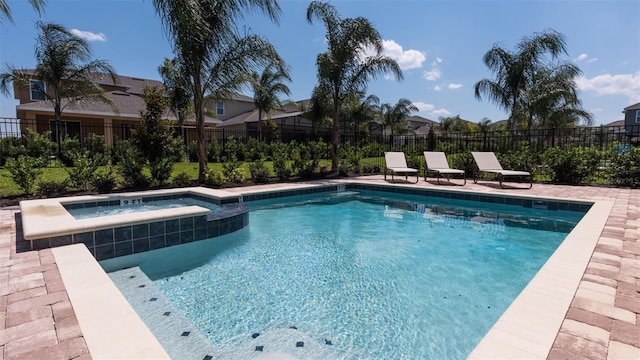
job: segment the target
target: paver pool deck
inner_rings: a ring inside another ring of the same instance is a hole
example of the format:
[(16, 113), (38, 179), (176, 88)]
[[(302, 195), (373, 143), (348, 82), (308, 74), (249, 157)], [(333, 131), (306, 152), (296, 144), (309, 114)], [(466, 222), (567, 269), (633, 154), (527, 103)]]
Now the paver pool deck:
[[(582, 200), (613, 200), (613, 207), (598, 238), (597, 244), (553, 344), (546, 359), (640, 359), (640, 189), (623, 189), (602, 187), (535, 184), (531, 190), (502, 189), (494, 182), (482, 181), (475, 185), (470, 181), (463, 187), (453, 187), (420, 180), (418, 184), (402, 185), (406, 186), (503, 194), (563, 198)], [(0, 208), (0, 359), (91, 359), (92, 355), (87, 343), (52, 250), (24, 251), (16, 247), (16, 217), (19, 207)], [(242, 192), (258, 189), (279, 189), (292, 185), (272, 184), (224, 190)], [(358, 182), (387, 183), (381, 175), (357, 178)]]

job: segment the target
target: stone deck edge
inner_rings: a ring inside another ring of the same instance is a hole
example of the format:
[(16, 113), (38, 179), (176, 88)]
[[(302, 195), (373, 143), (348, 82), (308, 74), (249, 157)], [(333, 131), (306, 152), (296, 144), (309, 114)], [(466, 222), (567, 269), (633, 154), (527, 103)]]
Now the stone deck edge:
[(96, 359), (171, 359), (154, 336), (88, 250), (84, 244), (75, 244), (68, 246), (53, 248), (52, 251), (71, 303), (76, 315), (91, 356)]

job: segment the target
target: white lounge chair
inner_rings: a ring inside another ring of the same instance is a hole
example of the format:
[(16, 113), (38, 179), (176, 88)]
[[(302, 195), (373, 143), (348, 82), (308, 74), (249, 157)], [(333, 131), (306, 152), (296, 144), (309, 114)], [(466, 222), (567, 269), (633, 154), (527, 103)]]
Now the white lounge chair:
[(416, 178), (415, 184), (418, 182), (418, 170), (414, 168), (409, 168), (406, 162), (405, 156), (403, 152), (385, 152), (385, 159), (386, 163), (384, 173), (384, 179), (386, 180), (388, 170), (391, 174), (392, 182), (395, 182), (394, 178), (394, 174), (398, 174), (405, 175), (405, 179), (408, 180), (408, 176), (411, 174), (415, 174)]
[(434, 174), (438, 184), (440, 184), (440, 179), (442, 176), (446, 177), (449, 182), (450, 178), (454, 176), (462, 176), (463, 182), (462, 186), (466, 184), (466, 175), (464, 170), (450, 168), (445, 154), (444, 152), (430, 152), (426, 151), (423, 152), (425, 159), (426, 163), (426, 167), (425, 171), (424, 176), (425, 181), (427, 181), (427, 176), (429, 173)]
[(478, 172), (474, 176), (474, 183), (477, 183), (478, 179), (478, 175), (485, 173), (494, 174), (497, 178), (501, 187), (504, 188), (503, 183), (505, 181), (509, 178), (513, 178), (528, 179), (529, 183), (529, 190), (532, 186), (532, 177), (531, 173), (524, 171), (507, 170), (503, 169), (496, 156), (493, 152), (473, 152), (471, 153), (478, 168)]

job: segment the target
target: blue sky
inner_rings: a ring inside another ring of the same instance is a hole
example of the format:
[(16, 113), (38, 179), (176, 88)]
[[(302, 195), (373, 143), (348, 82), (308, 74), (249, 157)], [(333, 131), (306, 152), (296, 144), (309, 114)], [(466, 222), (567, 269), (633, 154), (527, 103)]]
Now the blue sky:
[[(331, 2), (343, 18), (362, 16), (370, 20), (383, 37), (387, 55), (394, 57), (403, 68), (404, 80), (400, 81), (382, 78), (370, 83), (368, 93), (377, 95), (383, 103), (395, 104), (400, 98), (407, 98), (421, 109), (418, 115), (434, 120), (442, 116), (460, 116), (475, 123), (486, 117), (494, 121), (505, 119), (509, 115), (487, 101), (477, 101), (472, 90), (476, 81), (493, 76), (482, 62), (482, 56), (495, 44), (511, 51), (524, 36), (548, 29), (556, 30), (566, 36), (568, 53), (563, 59), (574, 61), (584, 73), (578, 81), (583, 107), (594, 115), (596, 125), (623, 119), (622, 108), (640, 102), (640, 1), (636, 0), (494, 1), (468, 0), (433, 1), (427, 0), (336, 0)], [(171, 47), (150, 0), (48, 0), (44, 14), (39, 18), (25, 0), (8, 0), (16, 24), (4, 22), (0, 27), (0, 66), (34, 67), (35, 23), (39, 19), (60, 24), (89, 40), (95, 57), (109, 61), (119, 74), (160, 80), (157, 69), (165, 57), (172, 57)], [(315, 61), (317, 54), (326, 50), (324, 39), (325, 30), (321, 22), (307, 23), (306, 18), (307, 0), (280, 0), (282, 15), (279, 25), (273, 24), (258, 14), (250, 14), (237, 26), (268, 38), (291, 68), (291, 100), (308, 99), (316, 81)], [(16, 102), (12, 97), (1, 97), (0, 102), (0, 117), (14, 117)]]

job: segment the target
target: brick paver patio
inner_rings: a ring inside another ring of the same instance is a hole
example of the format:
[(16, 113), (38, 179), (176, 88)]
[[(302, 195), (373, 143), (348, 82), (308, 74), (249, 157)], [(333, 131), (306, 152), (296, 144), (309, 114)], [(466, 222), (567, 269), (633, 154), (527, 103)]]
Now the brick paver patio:
[[(500, 189), (495, 183), (485, 182), (475, 184), (468, 182), (464, 189), (473, 191), (581, 199), (586, 200), (606, 199), (616, 201), (560, 330), (547, 359), (606, 359), (611, 360), (640, 359), (640, 190), (599, 187), (535, 184), (531, 190)], [(91, 357), (53, 256), (51, 250), (16, 252), (15, 214), (20, 211), (18, 207), (0, 208), (0, 359), (90, 359)], [(380, 175), (360, 179), (375, 182), (385, 182)], [(416, 186), (439, 188), (434, 183), (421, 181)], [(260, 186), (264, 189), (283, 186), (283, 184)], [(242, 191), (248, 188), (237, 188), (228, 191)]]

